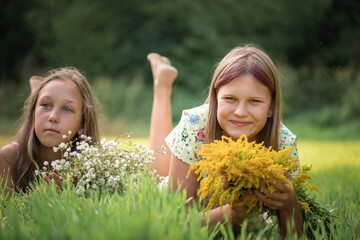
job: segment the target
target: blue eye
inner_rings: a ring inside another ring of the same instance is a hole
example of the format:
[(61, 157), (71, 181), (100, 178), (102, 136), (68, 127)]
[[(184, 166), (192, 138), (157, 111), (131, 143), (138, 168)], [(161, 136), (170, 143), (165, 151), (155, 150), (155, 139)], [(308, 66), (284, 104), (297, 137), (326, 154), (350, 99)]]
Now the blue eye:
[(73, 112), (72, 109), (68, 108), (65, 108), (64, 111), (67, 112)]
[(254, 99), (250, 100), (251, 103), (259, 103), (261, 101)]
[(50, 104), (45, 103), (40, 105), (43, 107), (46, 108), (50, 108)]

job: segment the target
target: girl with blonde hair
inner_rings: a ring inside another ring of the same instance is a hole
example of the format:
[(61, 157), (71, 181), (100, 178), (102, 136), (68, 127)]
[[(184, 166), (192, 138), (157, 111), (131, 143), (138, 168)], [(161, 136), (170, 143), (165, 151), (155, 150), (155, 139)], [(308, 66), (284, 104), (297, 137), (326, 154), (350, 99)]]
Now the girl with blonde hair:
[[(150, 147), (155, 149), (165, 145), (169, 151), (164, 155), (157, 153), (156, 159), (153, 166), (160, 175), (172, 178), (173, 185), (172, 189), (186, 190), (187, 198), (196, 198), (199, 184), (197, 175), (193, 172), (186, 178), (191, 164), (201, 160), (196, 151), (201, 149), (202, 143), (210, 143), (224, 135), (236, 139), (245, 134), (250, 141), (263, 142), (265, 146), (270, 147), (277, 150), (296, 145), (296, 136), (281, 123), (281, 110), (280, 105), (281, 91), (277, 69), (268, 55), (258, 47), (248, 45), (241, 47), (237, 47), (231, 50), (219, 63), (215, 71), (210, 85), (208, 98), (202, 106), (184, 110), (179, 124), (172, 130), (171, 113), (171, 95), (172, 85), (177, 75), (177, 71), (167, 58), (154, 53), (148, 55), (154, 78), (154, 98), (150, 131)], [(272, 194), (265, 189), (263, 191), (255, 190), (257, 197), (270, 208), (278, 211), (279, 224), (283, 236), (286, 236), (286, 223), (293, 220), (297, 233), (301, 233), (303, 224), (298, 200), (294, 189), (286, 184), (278, 183), (274, 185), (280, 192)], [(210, 224), (222, 223), (228, 217), (232, 224), (236, 225), (242, 222), (248, 214), (245, 206), (232, 207), (226, 204), (220, 211), (217, 207), (209, 212)], [(291, 153), (297, 157), (297, 149)], [(242, 201), (241, 197), (238, 201)]]
[[(78, 141), (81, 134), (91, 137), (93, 144), (97, 142), (99, 137), (96, 107), (97, 103), (90, 86), (86, 79), (77, 69), (70, 67), (51, 70), (47, 76), (43, 80), (38, 78), (30, 80), (32, 92), (25, 104), (22, 120), (22, 125), (18, 131), (16, 141), (3, 146), (0, 150), (0, 175), (5, 194), (15, 187), (15, 191), (26, 191), (29, 186), (29, 183), (35, 179), (35, 170), (43, 167), (45, 161), (50, 164), (52, 161), (61, 158), (61, 152), (53, 152), (53, 147), (57, 147), (61, 143), (70, 140)], [(68, 138), (62, 138), (65, 134)]]

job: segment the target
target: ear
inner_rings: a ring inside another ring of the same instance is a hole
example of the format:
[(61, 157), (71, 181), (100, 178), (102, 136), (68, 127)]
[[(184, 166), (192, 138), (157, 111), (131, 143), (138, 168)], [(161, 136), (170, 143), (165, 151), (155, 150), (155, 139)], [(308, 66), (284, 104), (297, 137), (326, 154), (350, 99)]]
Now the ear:
[(80, 137), (83, 133), (83, 126), (81, 126), (81, 127), (78, 131), (77, 133)]
[(268, 111), (267, 117), (270, 118), (273, 116), (273, 104), (272, 102)]

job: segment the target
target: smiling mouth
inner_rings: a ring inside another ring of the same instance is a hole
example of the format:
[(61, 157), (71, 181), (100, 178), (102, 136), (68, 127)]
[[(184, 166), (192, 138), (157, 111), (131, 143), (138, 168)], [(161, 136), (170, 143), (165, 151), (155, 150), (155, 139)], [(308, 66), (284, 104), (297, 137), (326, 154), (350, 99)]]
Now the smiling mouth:
[(230, 122), (236, 126), (241, 127), (247, 126), (250, 125), (250, 122), (244, 121), (240, 121), (230, 120)]

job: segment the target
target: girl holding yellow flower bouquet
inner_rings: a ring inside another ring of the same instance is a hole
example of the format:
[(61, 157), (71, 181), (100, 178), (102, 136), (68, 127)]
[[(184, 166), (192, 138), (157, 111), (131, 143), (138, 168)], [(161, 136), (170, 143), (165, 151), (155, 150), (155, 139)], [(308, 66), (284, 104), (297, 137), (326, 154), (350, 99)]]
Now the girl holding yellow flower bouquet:
[[(186, 189), (187, 198), (196, 198), (199, 185), (198, 177), (192, 169), (188, 177), (187, 177), (191, 164), (200, 161), (198, 153), (203, 143), (209, 143), (220, 139), (224, 135), (235, 140), (244, 135), (251, 141), (258, 143), (264, 142), (264, 146), (277, 150), (296, 146), (296, 137), (280, 122), (281, 116), (280, 102), (281, 92), (277, 69), (268, 55), (257, 47), (248, 45), (234, 48), (220, 61), (214, 73), (211, 83), (207, 100), (203, 105), (189, 110), (184, 110), (180, 122), (172, 131), (171, 110), (171, 96), (172, 84), (177, 76), (177, 70), (173, 67), (168, 59), (155, 53), (148, 54), (154, 78), (154, 97), (150, 133), (150, 147), (154, 149), (158, 148), (166, 142), (169, 151), (163, 155), (157, 153), (156, 159), (153, 166), (160, 175), (172, 178), (174, 192), (180, 185), (180, 190)], [(255, 190), (256, 195), (262, 203), (271, 209), (277, 210), (280, 229), (283, 236), (287, 234), (287, 221), (293, 221), (297, 233), (301, 234), (303, 227), (303, 222), (298, 199), (294, 188), (287, 184), (277, 182), (273, 185), (278, 189), (278, 193), (270, 193), (267, 189)], [(241, 224), (248, 214), (245, 205), (235, 206), (228, 205), (213, 209), (205, 214), (209, 214), (210, 224), (214, 225), (219, 222), (224, 222), (228, 217), (233, 225)], [(297, 148), (291, 154), (297, 158)], [(226, 188), (227, 182), (225, 178), (224, 187)], [(242, 202), (243, 198), (239, 198), (238, 203)]]

